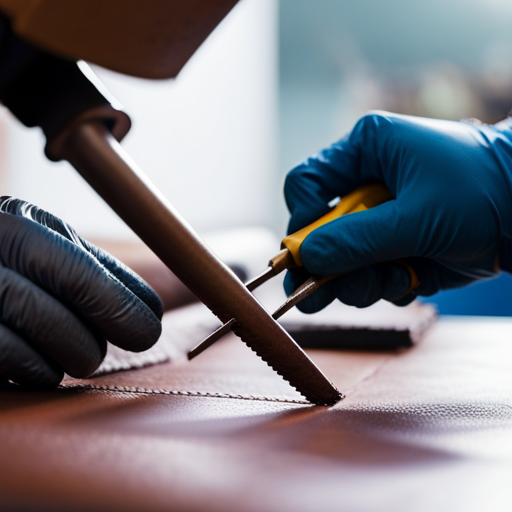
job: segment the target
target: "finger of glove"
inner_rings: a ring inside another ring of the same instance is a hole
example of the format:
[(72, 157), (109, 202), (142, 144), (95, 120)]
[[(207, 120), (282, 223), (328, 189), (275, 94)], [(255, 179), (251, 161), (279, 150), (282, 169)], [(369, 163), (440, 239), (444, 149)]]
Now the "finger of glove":
[(408, 262), (414, 269), (420, 283), (418, 287), (410, 293), (397, 299), (391, 300), (396, 306), (404, 306), (410, 303), (418, 296), (431, 296), (442, 290), (452, 289), (468, 285), (475, 280), (474, 277), (466, 275), (448, 268), (441, 263), (429, 258), (409, 258)]
[(127, 266), (104, 250), (81, 238), (82, 244), (101, 264), (151, 309), (156, 316), (161, 319), (163, 315), (164, 307), (161, 299), (149, 285), (143, 279)]
[(86, 377), (96, 370), (101, 363), (106, 353), (106, 340), (101, 336), (94, 333), (70, 311), (56, 299), (24, 277), (11, 270), (0, 266), (0, 322), (15, 332), (34, 347), (54, 362), (72, 377)]
[[(420, 283), (419, 287), (407, 294), (411, 283), (410, 272), (402, 265), (395, 262), (388, 262), (374, 265), (352, 271), (337, 278), (325, 284), (318, 290), (304, 299), (297, 305), (298, 309), (305, 313), (314, 313), (324, 308), (336, 298), (345, 304), (362, 308), (367, 307), (381, 299), (387, 300), (400, 307), (408, 305), (419, 296), (430, 296), (443, 290), (461, 287), (471, 283), (473, 279), (452, 270), (433, 260), (425, 258), (411, 258), (407, 261), (414, 269)], [(290, 293), (307, 279), (310, 274), (303, 270), (297, 275), (296, 269), (288, 273), (296, 276), (286, 276), (286, 292)]]
[[(305, 313), (314, 313), (324, 308), (337, 298), (345, 304), (362, 308), (367, 307), (382, 299), (390, 301), (394, 301), (405, 296), (410, 287), (411, 281), (410, 273), (404, 266), (394, 262), (386, 262), (355, 270), (340, 276), (326, 283), (318, 290), (301, 301), (297, 306), (299, 310)], [(285, 289), (287, 293), (291, 293), (290, 288), (299, 286), (306, 276), (304, 272), (297, 273), (294, 269), (285, 278)], [(408, 299), (399, 305), (406, 305), (415, 299), (411, 294), (407, 294)]]
[(314, 221), (329, 211), (328, 203), (334, 198), (344, 196), (361, 186), (376, 182), (385, 183), (394, 194), (394, 183), (388, 183), (379, 160), (382, 152), (381, 146), (385, 146), (387, 138), (393, 131), (388, 129), (393, 125), (393, 117), (380, 111), (364, 115), (349, 134), (327, 148), (310, 157), (289, 172), (285, 181), (284, 191), (286, 201), (291, 217), (288, 228), (288, 234), (295, 232)]
[(125, 265), (108, 253), (78, 235), (72, 227), (61, 219), (46, 211), (25, 201), (7, 196), (1, 196), (0, 201), (0, 211), (23, 217), (33, 221), (58, 233), (91, 254), (110, 272), (138, 297), (161, 319), (163, 314), (163, 305), (161, 300), (149, 285), (139, 276)]
[(415, 291), (417, 295), (424, 296), (431, 296), (443, 290), (458, 288), (465, 286), (475, 281), (474, 277), (469, 276), (448, 268), (440, 262), (427, 258), (411, 258), (410, 260), (418, 277), (420, 284)]
[(5, 326), (0, 323), (0, 375), (7, 378), (20, 385), (39, 387), (54, 387), (58, 385), (63, 377), (63, 370), (46, 358), (20, 336)]
[(153, 311), (113, 275), (100, 265), (93, 256), (60, 235), (27, 219), (3, 213), (0, 217), (0, 257), (5, 266), (24, 276), (51, 294), (101, 332), (112, 343), (130, 351), (141, 351), (151, 347), (159, 338), (161, 331), (161, 323)]
[(359, 148), (354, 145), (349, 135), (338, 142), (314, 155), (290, 171), (285, 179), (284, 192), (285, 198), (291, 217), (288, 228), (288, 234), (295, 232), (314, 221), (329, 211), (328, 203), (338, 196), (344, 196), (363, 184), (360, 179), (359, 167), (360, 163)]
[(411, 217), (401, 213), (397, 200), (392, 200), (365, 211), (348, 214), (318, 228), (309, 234), (302, 243), (300, 250), (300, 255), (305, 268), (312, 274), (327, 276), (348, 272), (360, 268), (387, 261), (413, 256), (417, 245), (418, 229)]

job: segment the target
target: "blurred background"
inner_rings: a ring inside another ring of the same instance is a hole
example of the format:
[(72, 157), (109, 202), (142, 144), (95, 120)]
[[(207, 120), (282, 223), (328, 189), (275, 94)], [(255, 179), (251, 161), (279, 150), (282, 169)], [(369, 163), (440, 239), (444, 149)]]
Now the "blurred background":
[[(146, 80), (125, 76), (94, 66), (94, 72), (123, 106), (132, 119), (132, 128), (122, 145), (187, 220), (202, 234), (215, 229), (252, 225), (272, 226), (273, 206), (280, 195), (275, 184), (278, 163), (277, 118), (278, 45), (277, 6), (274, 0), (247, 0), (239, 3), (210, 36), (174, 80)], [(45, 139), (39, 131), (24, 128), (4, 110), (2, 119), (6, 136), (6, 179), (2, 186), (4, 192), (30, 201), (62, 217), (86, 237), (134, 240), (135, 236), (110, 210), (67, 163), (54, 164), (46, 160), (43, 154)]]
[[(242, 0), (218, 27), (174, 81), (150, 81), (128, 77), (94, 67), (95, 72), (122, 104), (133, 120), (133, 127), (123, 143), (129, 153), (199, 233), (208, 238), (212, 233), (249, 226), (267, 228), (281, 239), (286, 229), (287, 215), (282, 197), (282, 184), (286, 172), (305, 157), (338, 139), (369, 109), (381, 109), (408, 114), (448, 119), (477, 118), (490, 124), (504, 118), (512, 108), (512, 3), (505, 0), (433, 0), (426, 2), (393, 0)], [(2, 194), (24, 198), (64, 218), (83, 235), (92, 239), (133, 240), (134, 236), (66, 163), (52, 164), (43, 157), (44, 140), (40, 132), (22, 127), (4, 110), (0, 110), (0, 183)], [(512, 315), (512, 278), (507, 275), (457, 291), (443, 292), (430, 299), (446, 314)]]

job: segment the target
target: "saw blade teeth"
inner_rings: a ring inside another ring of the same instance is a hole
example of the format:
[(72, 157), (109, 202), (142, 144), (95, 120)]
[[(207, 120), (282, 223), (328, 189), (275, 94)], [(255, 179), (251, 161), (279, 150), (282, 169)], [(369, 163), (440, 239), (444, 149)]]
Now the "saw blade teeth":
[[(255, 348), (252, 344), (244, 339), (243, 335), (236, 331), (240, 329), (236, 327), (236, 322), (232, 329), (233, 333), (239, 338), (266, 364), (302, 396), (316, 405), (328, 406), (332, 406), (345, 398), (345, 396), (338, 390), (334, 384), (330, 383), (333, 389), (336, 393), (329, 402), (322, 402), (316, 399), (312, 398), (302, 391), (296, 386), (293, 382), (294, 378), (290, 379), (286, 376), (269, 361), (273, 358), (265, 354), (262, 354), (260, 349)], [(264, 347), (269, 351), (268, 347)], [(283, 373), (289, 373), (288, 371)]]

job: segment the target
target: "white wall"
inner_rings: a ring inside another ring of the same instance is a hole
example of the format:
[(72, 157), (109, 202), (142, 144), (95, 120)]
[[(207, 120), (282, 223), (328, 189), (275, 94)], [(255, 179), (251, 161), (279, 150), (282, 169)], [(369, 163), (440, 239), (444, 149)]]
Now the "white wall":
[[(132, 118), (133, 127), (123, 143), (126, 149), (182, 214), (201, 233), (217, 228), (247, 225), (271, 225), (276, 200), (278, 196), (276, 128), (277, 76), (277, 0), (242, 0), (207, 40), (175, 80), (151, 81), (127, 77), (96, 67), (96, 73), (123, 105)], [(39, 131), (24, 128), (4, 111), (1, 115), (7, 135), (6, 179), (1, 182), (2, 192), (28, 200), (62, 217), (85, 236), (119, 238), (130, 238), (132, 234), (67, 163), (52, 164), (43, 157), (44, 139)]]

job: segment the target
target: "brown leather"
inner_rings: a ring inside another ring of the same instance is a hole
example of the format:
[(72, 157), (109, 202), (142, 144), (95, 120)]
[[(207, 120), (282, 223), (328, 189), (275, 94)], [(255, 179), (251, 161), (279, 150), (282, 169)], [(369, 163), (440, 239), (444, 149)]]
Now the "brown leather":
[[(510, 509), (510, 473), (512, 465), (512, 320), (443, 321), (431, 328), (419, 344), (403, 352), (373, 353), (310, 351), (311, 356), (347, 397), (332, 409), (292, 402), (301, 398), (233, 336), (221, 342), (190, 363), (171, 363), (135, 371), (103, 376), (90, 381), (65, 381), (69, 388), (46, 392), (30, 392), (11, 387), (0, 393), (0, 493), (3, 509), (54, 510), (314, 511), (504, 511)], [(250, 399), (251, 394), (263, 395), (261, 399)], [(210, 396), (220, 392), (230, 397)]]
[(29, 42), (49, 52), (75, 60), (83, 59), (122, 73), (147, 78), (167, 78), (174, 77), (213, 30), (234, 6), (237, 0), (150, 0), (144, 2), (133, 0), (0, 0), (0, 8), (12, 19), (13, 27), (18, 35)]

